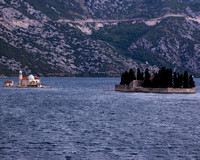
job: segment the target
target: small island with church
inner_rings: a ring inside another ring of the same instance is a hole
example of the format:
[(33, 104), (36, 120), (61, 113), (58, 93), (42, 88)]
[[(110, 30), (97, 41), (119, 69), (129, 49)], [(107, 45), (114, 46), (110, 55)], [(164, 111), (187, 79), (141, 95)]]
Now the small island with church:
[(13, 81), (8, 81), (4, 82), (3, 87), (7, 87), (22, 88), (52, 88), (48, 86), (43, 86), (41, 83), (40, 79), (36, 76), (30, 75), (27, 77), (23, 77), (22, 72), (23, 71), (19, 71), (19, 81), (17, 85), (15, 85)]
[(187, 71), (184, 72), (184, 74), (180, 74), (175, 72), (173, 74), (172, 69), (165, 69), (165, 67), (161, 67), (163, 68), (158, 71), (154, 71), (153, 75), (152, 77), (148, 70), (150, 69), (146, 68), (145, 73), (141, 72), (139, 68), (137, 70), (137, 74), (135, 74), (134, 70), (130, 68), (129, 72), (124, 72), (121, 76), (121, 80), (120, 84), (116, 84), (115, 87), (115, 91), (128, 92), (134, 92), (155, 93), (196, 93), (195, 87), (195, 83), (192, 75), (189, 76)]

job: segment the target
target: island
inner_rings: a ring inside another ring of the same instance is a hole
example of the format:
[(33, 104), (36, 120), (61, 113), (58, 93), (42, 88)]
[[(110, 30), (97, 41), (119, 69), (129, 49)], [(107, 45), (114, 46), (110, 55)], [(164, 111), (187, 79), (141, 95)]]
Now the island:
[(52, 88), (48, 86), (43, 86), (41, 83), (40, 79), (36, 76), (30, 75), (27, 77), (23, 77), (22, 72), (23, 71), (19, 71), (19, 82), (16, 86), (13, 81), (8, 81), (4, 82), (3, 87), (8, 87), (23, 88)]
[(175, 72), (173, 74), (172, 69), (166, 69), (163, 66), (161, 70), (155, 71), (154, 72), (152, 76), (151, 75), (148, 68), (146, 68), (145, 73), (141, 72), (139, 68), (137, 70), (137, 74), (135, 75), (134, 69), (130, 69), (129, 72), (124, 72), (121, 76), (121, 80), (120, 84), (116, 84), (115, 87), (115, 91), (126, 92), (135, 92), (156, 93), (196, 93), (195, 87), (195, 83), (192, 75), (189, 76), (187, 71), (184, 72), (184, 74), (180, 74)]

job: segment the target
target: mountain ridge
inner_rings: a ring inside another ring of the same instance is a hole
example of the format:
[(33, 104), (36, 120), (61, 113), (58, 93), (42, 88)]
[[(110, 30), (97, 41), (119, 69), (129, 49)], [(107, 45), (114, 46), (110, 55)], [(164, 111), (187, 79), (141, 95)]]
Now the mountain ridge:
[[(153, 71), (164, 65), (171, 67), (175, 70), (181, 71), (186, 69), (191, 73), (200, 76), (199, 60), (200, 48), (200, 41), (198, 37), (200, 22), (200, 11), (198, 7), (193, 7), (196, 2), (186, 1), (174, 1), (166, 0), (155, 2), (151, 4), (146, 0), (131, 0), (117, 1), (112, 4), (110, 0), (98, 1), (87, 0), (77, 1), (67, 1), (61, 0), (57, 5), (54, 0), (44, 1), (40, 5), (39, 0), (36, 1), (0, 0), (0, 38), (1, 42), (0, 53), (0, 69), (0, 74), (11, 76), (17, 73), (19, 69), (23, 70), (26, 74), (33, 73), (44, 76), (118, 76), (125, 70), (129, 68), (142, 68), (149, 67)], [(137, 14), (133, 16), (124, 12), (124, 7), (127, 12), (134, 3), (136, 7), (146, 6), (150, 4), (149, 8), (140, 11), (134, 10)], [(115, 5), (109, 12), (110, 17), (104, 10), (108, 7)], [(5, 50), (5, 46), (12, 48), (9, 56)], [(17, 57), (24, 57), (25, 54), (33, 58), (28, 58), (24, 61)], [(142, 15), (148, 11), (153, 14), (149, 16)], [(111, 14), (112, 10), (116, 10), (116, 14)], [(15, 56), (19, 51), (21, 56)], [(10, 65), (19, 67), (9, 68)], [(166, 10), (166, 5), (171, 6)], [(98, 6), (104, 6), (101, 10)], [(95, 14), (99, 12), (99, 17)], [(121, 4), (122, 9), (119, 10)], [(106, 14), (101, 16), (103, 12)], [(115, 16), (119, 14), (122, 16)], [(95, 12), (91, 12), (95, 9)]]

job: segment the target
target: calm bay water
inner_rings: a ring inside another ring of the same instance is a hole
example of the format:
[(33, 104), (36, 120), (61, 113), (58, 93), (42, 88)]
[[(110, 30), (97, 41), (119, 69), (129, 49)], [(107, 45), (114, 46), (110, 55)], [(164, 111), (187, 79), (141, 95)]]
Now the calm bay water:
[[(0, 87), (0, 159), (3, 160), (84, 160), (130, 160), (134, 159), (143, 160), (172, 159), (200, 159), (200, 79), (196, 79), (197, 88), (197, 94), (157, 94), (135, 93), (126, 93), (105, 91), (103, 90), (114, 89), (114, 85), (120, 81), (118, 78), (42, 78), (42, 83), (53, 88), (49, 89), (30, 89), (8, 88)], [(4, 81), (12, 79), (17, 83), (17, 78), (0, 78), (0, 86)]]

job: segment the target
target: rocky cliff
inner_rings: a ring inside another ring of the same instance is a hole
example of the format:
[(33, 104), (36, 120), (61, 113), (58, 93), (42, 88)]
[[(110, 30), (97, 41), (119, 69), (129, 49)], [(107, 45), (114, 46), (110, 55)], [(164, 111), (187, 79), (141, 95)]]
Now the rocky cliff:
[(64, 0), (23, 0), (0, 0), (0, 75), (5, 75), (9, 76), (17, 74), (18, 70), (22, 70), (27, 74), (32, 73), (42, 76), (118, 76), (126, 69), (139, 67), (142, 69), (149, 67), (153, 70), (164, 65), (180, 71), (185, 69), (199, 77), (200, 75), (200, 40), (199, 36), (200, 30), (200, 6), (198, 1), (162, 0), (157, 1), (141, 0), (74, 0), (70, 1)]

